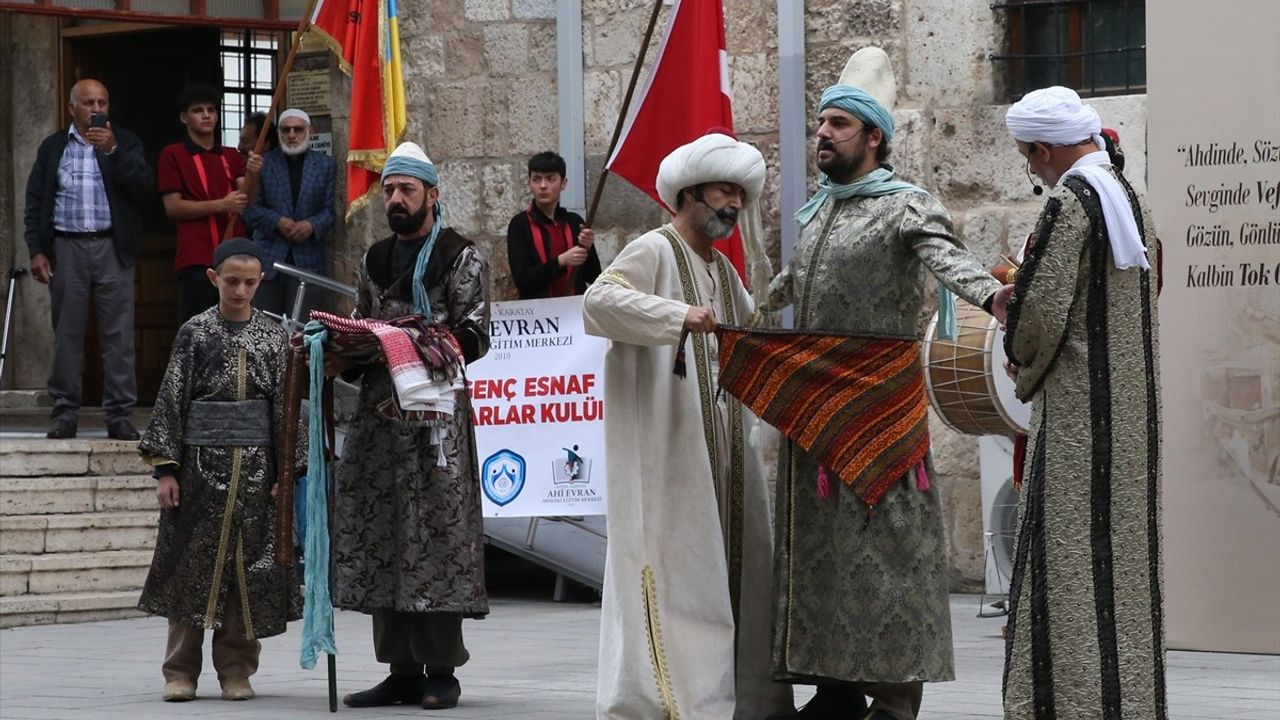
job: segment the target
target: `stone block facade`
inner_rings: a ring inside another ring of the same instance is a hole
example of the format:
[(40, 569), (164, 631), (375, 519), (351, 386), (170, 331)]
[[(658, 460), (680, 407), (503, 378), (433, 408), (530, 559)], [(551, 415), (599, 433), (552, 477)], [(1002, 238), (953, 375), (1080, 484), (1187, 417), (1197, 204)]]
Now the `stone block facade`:
[[(893, 160), (902, 177), (925, 187), (950, 209), (963, 240), (987, 262), (1016, 250), (1034, 224), (1039, 205), (1027, 184), (1022, 161), (1004, 130), (1005, 84), (1001, 69), (988, 59), (1005, 45), (1002, 18), (985, 3), (956, 3), (945, 0), (805, 0), (806, 110), (810, 115), (822, 88), (834, 81), (851, 52), (871, 44), (883, 46), (893, 59), (899, 82)], [(506, 260), (505, 229), (509, 218), (528, 202), (523, 165), (531, 154), (558, 146), (555, 0), (400, 0), (400, 13), (409, 119), (407, 138), (420, 142), (441, 168), (441, 197), (449, 223), (476, 242), (489, 262), (495, 300), (516, 297)], [(51, 113), (30, 113), (12, 108), (61, 107), (62, 99), (53, 97), (58, 36), (52, 19), (0, 13), (0, 65), (10, 69), (0, 81), (0, 137), (13, 152), (0, 159), (0, 220), (15, 239), (0, 251), (21, 260), (21, 194), (37, 143), (55, 127)], [(778, 100), (778, 0), (724, 0), (731, 84), (739, 135), (761, 147), (770, 165), (762, 211), (775, 266), (779, 259)], [(652, 4), (650, 0), (582, 0), (583, 96), (588, 201), (605, 156)], [(933, 423), (957, 588), (973, 588), (983, 577), (976, 441)], [(619, 179), (608, 181), (595, 225), (603, 262), (608, 263), (628, 240), (664, 220), (657, 205)], [(6, 387), (41, 387), (50, 345), (46, 292), (20, 305), (14, 329), (30, 346), (19, 354), (6, 376)], [(1106, 124), (1119, 129), (1129, 161), (1128, 176), (1145, 189), (1145, 95), (1095, 99)], [(377, 197), (336, 234), (332, 276), (349, 283), (366, 247), (389, 233)], [(335, 158), (345, 155), (349, 80), (333, 68), (333, 143)], [(653, 59), (670, 7), (663, 7), (649, 57)], [(809, 187), (817, 180), (810, 160)]]

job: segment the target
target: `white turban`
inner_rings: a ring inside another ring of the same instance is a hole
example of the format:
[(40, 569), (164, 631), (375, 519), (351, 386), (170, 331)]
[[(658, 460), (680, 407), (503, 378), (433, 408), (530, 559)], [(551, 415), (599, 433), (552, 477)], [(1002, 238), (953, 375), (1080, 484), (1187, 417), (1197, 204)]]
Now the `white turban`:
[(1083, 103), (1075, 91), (1061, 86), (1053, 86), (1028, 93), (1008, 110), (1005, 120), (1009, 132), (1016, 140), (1029, 143), (1038, 142), (1054, 145), (1074, 145), (1088, 139), (1093, 139), (1100, 150), (1105, 148), (1100, 135), (1102, 127), (1099, 115), (1093, 108)]
[(308, 126), (311, 125), (309, 116), (305, 111), (295, 108), (290, 108), (282, 112), (278, 117), (277, 124), (281, 123), (285, 120), (291, 118), (298, 118), (304, 121)]
[(744, 204), (753, 204), (762, 192), (766, 173), (765, 162), (760, 152), (752, 145), (738, 141), (724, 134), (712, 133), (703, 136), (672, 151), (660, 164), (656, 185), (660, 197), (670, 210), (675, 211), (679, 192), (686, 188), (710, 182), (728, 182), (741, 186), (745, 193)]
[(1107, 168), (1111, 163), (1101, 136), (1101, 119), (1093, 108), (1083, 103), (1075, 91), (1058, 85), (1030, 92), (1010, 108), (1006, 116), (1006, 124), (1011, 135), (1018, 141), (1071, 146), (1087, 139), (1093, 140), (1098, 150), (1080, 158), (1059, 179), (1059, 183), (1074, 175), (1082, 178), (1097, 191), (1112, 250), (1114, 264), (1121, 271), (1135, 266), (1147, 271), (1150, 267), (1143, 239), (1127, 193)]

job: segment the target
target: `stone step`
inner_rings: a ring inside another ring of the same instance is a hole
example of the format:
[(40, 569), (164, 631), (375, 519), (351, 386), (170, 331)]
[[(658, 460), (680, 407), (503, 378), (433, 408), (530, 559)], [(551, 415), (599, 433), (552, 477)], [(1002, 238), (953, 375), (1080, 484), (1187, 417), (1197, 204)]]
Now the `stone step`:
[(158, 506), (155, 496), (155, 482), (149, 475), (107, 476), (82, 475), (74, 477), (0, 477), (0, 516), (13, 516), (156, 510)]
[(45, 554), (41, 555), (23, 554), (0, 555), (0, 596), (12, 596), (84, 592), (136, 591), (143, 586), (152, 557), (152, 550), (119, 550), (113, 551)]
[(158, 510), (135, 512), (0, 516), (0, 554), (27, 554), (93, 552), (112, 550), (148, 550), (154, 547), (158, 514)]
[(0, 477), (81, 476), (113, 476), (150, 473), (151, 469), (139, 456), (136, 441), (125, 441), (102, 439), (51, 440), (38, 438), (6, 438), (0, 444)]
[(52, 623), (83, 622), (137, 617), (143, 614), (136, 608), (140, 593), (136, 590), (120, 590), (122, 591), (62, 593), (0, 597), (0, 628)]

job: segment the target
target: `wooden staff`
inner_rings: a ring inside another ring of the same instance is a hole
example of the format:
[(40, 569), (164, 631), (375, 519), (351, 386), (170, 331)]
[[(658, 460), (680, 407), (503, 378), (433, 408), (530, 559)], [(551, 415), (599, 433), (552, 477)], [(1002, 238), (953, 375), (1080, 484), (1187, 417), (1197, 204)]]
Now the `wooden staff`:
[[(266, 114), (266, 118), (259, 131), (252, 153), (261, 155), (269, 132), (273, 126), (277, 110), (287, 86), (287, 80), (293, 63), (300, 46), (303, 35), (310, 26), (317, 0), (309, 0), (307, 7), (293, 39), (291, 47), (286, 57), (273, 94), (271, 104)], [(248, 173), (241, 190), (248, 197), (251, 205), (257, 194), (258, 173)], [(224, 233), (223, 242), (231, 237), (235, 226), (235, 218), (241, 213), (233, 212), (229, 214), (227, 226)]]
[(605, 181), (609, 173), (608, 164), (614, 153), (627, 117), (629, 109), (659, 14), (664, 0), (655, 0), (647, 28), (637, 57), (619, 116), (615, 127), (602, 171), (597, 181), (592, 200), (584, 224), (591, 228), (601, 197)]
[(308, 373), (303, 349), (290, 347), (283, 395), (282, 437), (279, 451), (276, 495), (277, 515), (276, 562), (278, 566), (291, 567), (295, 562), (294, 530), (295, 526), (294, 509), (296, 481), (296, 460), (303, 379)]

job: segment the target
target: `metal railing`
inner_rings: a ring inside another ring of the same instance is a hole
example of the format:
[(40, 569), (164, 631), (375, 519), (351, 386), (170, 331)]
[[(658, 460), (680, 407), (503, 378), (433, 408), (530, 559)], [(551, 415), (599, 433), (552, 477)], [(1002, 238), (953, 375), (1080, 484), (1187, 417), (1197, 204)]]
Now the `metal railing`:
[(354, 286), (344, 284), (325, 276), (300, 269), (282, 262), (276, 262), (272, 265), (275, 271), (296, 278), (299, 282), (293, 306), (285, 315), (267, 312), (269, 316), (278, 321), (290, 332), (302, 330), (307, 320), (298, 321), (298, 317), (302, 312), (306, 291), (312, 286), (355, 299), (358, 293)]

